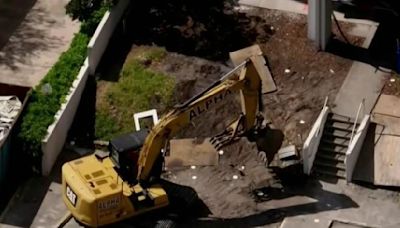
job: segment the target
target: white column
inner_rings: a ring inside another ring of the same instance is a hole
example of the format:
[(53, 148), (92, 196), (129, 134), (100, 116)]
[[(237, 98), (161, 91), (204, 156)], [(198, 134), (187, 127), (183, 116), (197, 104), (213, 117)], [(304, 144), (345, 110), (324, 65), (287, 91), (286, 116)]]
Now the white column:
[(331, 0), (308, 0), (308, 38), (315, 42), (315, 44), (318, 49), (325, 50), (327, 44), (330, 38), (331, 34), (331, 24), (332, 4)]

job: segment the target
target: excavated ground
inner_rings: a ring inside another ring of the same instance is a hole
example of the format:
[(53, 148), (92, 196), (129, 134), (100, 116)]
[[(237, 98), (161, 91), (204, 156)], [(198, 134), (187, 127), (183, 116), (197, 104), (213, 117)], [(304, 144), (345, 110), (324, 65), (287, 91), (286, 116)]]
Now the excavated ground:
[[(269, 10), (252, 9), (246, 11), (246, 25), (248, 30), (255, 31), (254, 43), (259, 44), (265, 56), (279, 91), (263, 96), (264, 115), (276, 129), (274, 135), (275, 145), (267, 144), (267, 147), (278, 147), (283, 145), (294, 144), (300, 149), (323, 105), (325, 97), (329, 97), (329, 101), (333, 101), (351, 65), (352, 61), (325, 52), (317, 52), (307, 40), (306, 31), (306, 17), (299, 15)], [(175, 183), (193, 187), (210, 211), (211, 217), (222, 218), (240, 218), (253, 215), (267, 208), (273, 208), (272, 204), (255, 200), (253, 190), (261, 186), (267, 187), (276, 185), (278, 181), (275, 174), (258, 158), (258, 150), (257, 145), (244, 139), (223, 148), (224, 153), (220, 158), (220, 165), (213, 167), (199, 167), (178, 171), (168, 171), (163, 177)], [(168, 52), (163, 61), (148, 65), (152, 70), (161, 72), (174, 77), (176, 84), (175, 94), (176, 102), (182, 102), (201, 91), (233, 67), (229, 62), (206, 60), (202, 58)], [(232, 97), (194, 121), (192, 125), (181, 132), (178, 137), (204, 137), (211, 136), (221, 131), (241, 111), (237, 97)], [(352, 42), (361, 43), (361, 38), (351, 37)], [(283, 142), (275, 141), (283, 135)], [(344, 29), (350, 29), (351, 25), (346, 24)], [(138, 50), (138, 46), (133, 46), (132, 51)], [(279, 213), (274, 215), (280, 217)]]
[[(259, 150), (275, 152), (281, 146), (293, 144), (300, 149), (323, 105), (325, 97), (329, 97), (329, 103), (333, 101), (353, 61), (324, 52), (317, 52), (307, 40), (306, 16), (272, 10), (237, 7), (229, 7), (219, 19), (213, 10), (200, 8), (189, 17), (178, 18), (189, 10), (182, 5), (181, 9), (159, 10), (157, 6), (149, 5), (153, 14), (160, 18), (151, 20), (139, 20), (145, 10), (138, 12), (133, 9), (132, 13), (140, 24), (126, 24), (130, 27), (134, 27), (132, 53), (143, 50), (148, 46), (154, 45), (166, 48), (167, 54), (159, 61), (145, 63), (149, 69), (173, 77), (175, 82), (174, 103), (182, 102), (203, 90), (233, 67), (227, 57), (229, 52), (255, 44), (259, 44), (265, 56), (278, 89), (275, 93), (263, 95), (264, 116), (274, 128), (271, 134), (266, 136), (261, 148), (244, 138), (230, 145), (225, 147), (218, 166), (189, 168), (184, 170), (166, 172), (164, 178), (175, 183), (192, 187), (206, 206), (209, 218), (217, 219), (217, 222), (206, 222), (195, 219), (188, 219), (189, 226), (217, 226), (224, 225), (238, 227), (246, 227), (248, 222), (254, 225), (273, 224), (282, 220), (286, 213), (299, 213), (300, 209), (293, 208), (293, 211), (269, 210), (283, 206), (268, 200), (264, 202), (262, 198), (278, 197), (283, 198), (297, 193), (302, 187), (291, 187), (293, 183), (303, 182), (299, 175), (292, 176), (287, 180), (282, 180), (282, 175), (266, 168), (264, 162), (258, 157)], [(182, 130), (177, 138), (199, 137), (199, 138), (211, 136), (223, 130), (240, 112), (240, 106), (237, 95), (228, 98), (213, 109), (194, 120), (191, 126)], [(101, 99), (104, 88), (100, 76), (96, 97)], [(256, 197), (253, 190), (266, 186), (269, 194), (259, 193)], [(118, 49), (109, 49), (109, 60), (113, 62), (114, 54)], [(351, 43), (361, 43), (363, 38), (349, 37)], [(351, 28), (351, 24), (342, 24), (344, 31)], [(214, 17), (215, 21), (209, 19), (204, 10)], [(230, 25), (232, 16), (236, 21)], [(107, 81), (116, 81), (105, 76)], [(171, 14), (177, 10), (183, 12)], [(245, 38), (236, 36), (245, 34)], [(106, 72), (114, 68), (107, 67)]]

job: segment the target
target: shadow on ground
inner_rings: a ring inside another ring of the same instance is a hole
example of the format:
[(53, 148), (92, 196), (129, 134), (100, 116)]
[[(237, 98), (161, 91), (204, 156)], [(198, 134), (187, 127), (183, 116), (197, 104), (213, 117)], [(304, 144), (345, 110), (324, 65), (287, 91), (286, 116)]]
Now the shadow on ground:
[(14, 226), (23, 227), (30, 227), (40, 207), (42, 202), (48, 191), (52, 191), (48, 188), (52, 182), (61, 183), (61, 168), (64, 163), (71, 160), (76, 159), (80, 157), (80, 155), (71, 151), (64, 150), (60, 155), (57, 161), (52, 170), (51, 174), (47, 177), (37, 176), (29, 178), (25, 182), (21, 184), (19, 188), (10, 201), (3, 217), (1, 218), (0, 223)]
[(322, 185), (318, 181), (310, 180), (309, 182), (303, 185), (295, 184), (292, 182), (282, 182), (282, 188), (270, 187), (257, 190), (268, 196), (266, 200), (280, 200), (291, 197), (298, 196), (306, 196), (315, 199), (316, 202), (283, 207), (278, 207), (273, 209), (269, 209), (259, 213), (239, 218), (201, 218), (185, 222), (183, 227), (252, 227), (263, 226), (283, 221), (284, 217), (290, 217), (308, 214), (314, 214), (319, 212), (351, 208), (357, 208), (359, 205), (346, 195), (330, 192), (322, 189)]
[[(42, 7), (32, 8), (36, 1), (34, 0), (27, 1), (10, 1), (11, 9), (16, 8), (15, 12), (9, 8), (7, 9), (1, 9), (5, 1), (0, 2), (0, 16), (7, 15), (6, 17), (7, 25), (0, 24), (0, 28), (2, 28), (0, 39), (0, 48), (1, 52), (0, 57), (0, 63), (5, 65), (13, 70), (17, 69), (22, 64), (30, 64), (27, 57), (34, 56), (36, 51), (44, 51), (59, 46), (63, 41), (57, 37), (49, 34), (49, 30), (57, 22), (48, 15), (49, 13)], [(24, 20), (29, 11), (29, 19)]]
[(224, 61), (228, 59), (228, 55), (230, 51), (240, 49), (252, 45), (260, 35), (263, 37), (259, 42), (266, 42), (272, 34), (270, 26), (266, 25), (262, 28), (256, 27), (263, 19), (259, 17), (249, 17), (237, 10), (237, 1), (233, 0), (229, 1), (221, 1), (209, 0), (201, 1), (177, 0), (172, 2), (164, 1), (149, 0), (137, 2), (131, 9), (127, 21), (127, 27), (136, 29), (131, 30), (131, 36), (135, 44), (150, 44), (154, 43), (160, 46), (164, 46), (167, 50), (180, 53), (191, 56), (197, 56), (211, 60)]
[(8, 41), (11, 36), (21, 23), (29, 11), (33, 6), (37, 0), (15, 0), (13, 1), (0, 1), (0, 26), (1, 30), (0, 35), (0, 51)]
[(400, 4), (398, 1), (388, 0), (382, 1), (353, 1), (353, 5), (336, 3), (335, 8), (344, 13), (346, 18), (366, 19), (379, 22), (379, 25), (374, 37), (368, 49), (359, 47), (347, 42), (343, 42), (333, 38), (327, 47), (327, 51), (340, 56), (366, 63), (378, 68), (381, 67), (396, 70), (396, 52), (397, 44), (396, 39), (400, 39), (400, 27), (396, 24), (400, 19)]

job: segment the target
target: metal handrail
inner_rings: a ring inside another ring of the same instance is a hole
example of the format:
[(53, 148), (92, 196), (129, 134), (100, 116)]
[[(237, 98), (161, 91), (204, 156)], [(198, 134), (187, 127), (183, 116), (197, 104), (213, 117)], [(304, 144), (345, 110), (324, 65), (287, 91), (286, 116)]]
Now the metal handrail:
[[(318, 137), (318, 136), (320, 132), (321, 125), (322, 124), (318, 125), (317, 131), (315, 132), (317, 132), (314, 137)], [(326, 96), (324, 103), (323, 109), (321, 110), (324, 110), (327, 105), (328, 101), (328, 96)]]
[[(350, 145), (353, 139), (354, 135), (354, 133), (358, 120), (361, 109), (361, 108), (365, 106), (365, 99), (363, 99), (359, 106), (356, 117), (352, 130), (351, 139), (350, 137), (350, 142), (349, 146)], [(364, 111), (365, 113), (365, 109), (364, 107), (363, 114), (365, 114)]]

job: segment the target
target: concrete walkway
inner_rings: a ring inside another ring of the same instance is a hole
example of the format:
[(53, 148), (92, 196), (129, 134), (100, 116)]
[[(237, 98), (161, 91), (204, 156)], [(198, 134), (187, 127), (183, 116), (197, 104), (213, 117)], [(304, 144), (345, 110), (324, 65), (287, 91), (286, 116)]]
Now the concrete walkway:
[(337, 114), (350, 117), (354, 119), (356, 118), (357, 111), (364, 98), (365, 102), (363, 107), (362, 105), (359, 120), (360, 121), (365, 114), (370, 114), (378, 98), (385, 83), (385, 77), (387, 74), (381, 71), (376, 71), (376, 68), (364, 63), (359, 62), (355, 61), (352, 66), (339, 92), (336, 97), (334, 105), (332, 111)]
[[(58, 58), (60, 54), (68, 48), (73, 36), (79, 29), (79, 23), (72, 21), (65, 13), (64, 7), (68, 0), (54, 0), (50, 1), (46, 0), (26, 0), (6, 1), (0, 0), (0, 23), (1, 27), (0, 36), (0, 83), (32, 87), (38, 84)], [(23, 20), (22, 18), (31, 5), (33, 6), (26, 15)]]

